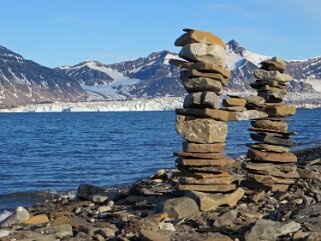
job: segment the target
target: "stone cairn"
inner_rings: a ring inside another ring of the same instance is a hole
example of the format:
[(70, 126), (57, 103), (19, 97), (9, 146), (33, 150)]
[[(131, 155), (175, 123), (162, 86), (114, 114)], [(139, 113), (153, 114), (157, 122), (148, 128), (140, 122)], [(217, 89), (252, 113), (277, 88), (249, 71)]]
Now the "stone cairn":
[[(189, 94), (184, 99), (183, 109), (177, 109), (176, 130), (185, 139), (182, 152), (174, 152), (174, 155), (178, 157), (176, 161), (178, 169), (181, 171), (179, 181), (179, 190), (186, 191), (186, 194), (195, 198), (199, 205), (201, 210), (212, 210), (222, 204), (235, 205), (245, 192), (241, 189), (237, 189), (233, 181), (233, 177), (229, 171), (234, 166), (238, 164), (235, 160), (226, 158), (227, 154), (224, 151), (226, 138), (228, 129), (227, 122), (229, 115), (229, 111), (220, 109), (221, 104), (219, 95), (222, 93), (222, 88), (227, 86), (230, 72), (225, 69), (226, 45), (220, 38), (211, 33), (188, 29), (184, 29), (185, 33), (175, 41), (175, 46), (182, 46), (179, 57), (186, 60), (171, 59), (169, 63), (184, 70), (180, 71), (180, 78), (185, 88)], [(211, 195), (211, 199), (216, 201), (209, 206), (203, 202), (205, 195)]]
[(254, 76), (258, 79), (250, 86), (258, 91), (258, 98), (252, 102), (252, 106), (265, 111), (268, 115), (268, 117), (256, 120), (251, 122), (252, 128), (249, 129), (256, 133), (251, 133), (251, 137), (256, 143), (247, 144), (250, 148), (247, 155), (249, 161), (244, 163), (244, 167), (247, 172), (247, 180), (243, 182), (245, 186), (256, 189), (261, 189), (275, 191), (284, 191), (288, 190), (289, 185), (294, 183), (299, 176), (297, 172), (297, 158), (294, 154), (290, 153), (290, 147), (294, 146), (296, 143), (290, 140), (290, 135), (298, 134), (294, 132), (289, 132), (287, 122), (285, 122), (285, 117), (296, 114), (296, 107), (282, 103), (283, 99), (287, 92), (286, 85), (293, 79), (289, 74), (284, 74), (285, 62), (278, 57), (275, 57), (270, 60), (266, 60), (261, 63), (262, 67), (254, 71)]

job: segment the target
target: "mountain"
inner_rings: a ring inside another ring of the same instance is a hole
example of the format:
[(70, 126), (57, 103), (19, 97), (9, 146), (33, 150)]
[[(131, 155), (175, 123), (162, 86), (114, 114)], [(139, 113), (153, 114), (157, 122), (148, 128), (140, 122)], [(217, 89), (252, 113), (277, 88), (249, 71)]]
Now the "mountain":
[[(114, 64), (107, 65), (94, 61), (86, 61), (74, 66), (65, 66), (56, 68), (57, 71), (65, 73), (79, 83), (87, 92), (106, 99), (151, 98), (165, 96), (181, 96), (186, 93), (179, 79), (179, 69), (173, 66), (169, 65), (168, 60), (172, 58), (179, 58), (177, 54), (169, 51), (162, 51), (153, 53), (146, 57)], [(254, 81), (253, 70), (259, 67), (261, 61), (271, 58), (271, 56), (263, 55), (249, 51), (233, 39), (227, 43), (227, 67), (231, 72), (231, 76), (229, 83), (228, 90), (236, 92), (253, 91), (249, 84)], [(288, 88), (290, 92), (310, 92), (321, 91), (321, 57), (300, 61), (288, 61), (286, 71), (294, 77)]]
[(20, 55), (0, 45), (0, 107), (4, 107), (20, 105), (32, 103), (40, 103), (60, 101), (67, 102), (83, 100), (87, 97), (87, 93), (83, 90), (79, 84), (72, 79), (61, 73), (49, 68), (40, 65), (30, 60), (26, 60)]

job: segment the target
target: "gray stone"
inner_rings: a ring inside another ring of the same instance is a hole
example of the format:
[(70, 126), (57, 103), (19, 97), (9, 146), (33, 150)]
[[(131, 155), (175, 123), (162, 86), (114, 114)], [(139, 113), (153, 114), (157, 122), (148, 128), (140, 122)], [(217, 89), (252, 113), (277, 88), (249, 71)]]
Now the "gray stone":
[(206, 144), (218, 142), (220, 143), (225, 142), (227, 134), (227, 123), (220, 121), (216, 121), (212, 119), (208, 118), (196, 118), (188, 116), (183, 116), (179, 115), (176, 119), (176, 129), (179, 134), (188, 141), (196, 143)]
[(70, 237), (73, 235), (72, 226), (68, 224), (61, 224), (63, 225), (59, 225), (51, 226), (39, 229), (36, 229), (35, 232), (38, 232), (46, 235), (51, 234), (52, 234), (57, 238), (61, 238)]
[(30, 218), (30, 214), (29, 213), (25, 208), (21, 207), (17, 207), (14, 213), (12, 214), (0, 223), (0, 227), (9, 227), (12, 225), (16, 224), (20, 224), (24, 222), (25, 221)]
[(265, 99), (263, 97), (251, 95), (249, 96), (244, 97), (246, 100), (248, 104), (259, 105), (263, 105), (265, 103)]
[(211, 91), (216, 93), (217, 94), (223, 89), (222, 84), (220, 81), (208, 78), (202, 77), (198, 77), (200, 78), (191, 78), (183, 79), (182, 82), (186, 90), (190, 93), (206, 91)]
[(76, 198), (81, 199), (89, 200), (90, 196), (92, 196), (92, 195), (104, 192), (106, 190), (105, 188), (92, 185), (88, 184), (80, 184), (77, 191)]
[(107, 192), (102, 192), (95, 194), (92, 195), (88, 197), (88, 199), (98, 204), (102, 204), (110, 201), (114, 201), (119, 199), (119, 192), (115, 191), (105, 191)]
[(179, 219), (186, 218), (190, 218), (195, 217), (199, 215), (199, 210), (198, 206), (194, 200), (190, 198), (186, 197), (180, 197), (182, 198), (177, 198), (166, 200), (160, 207), (160, 211), (162, 212), (166, 212), (168, 213), (170, 218), (175, 218)]
[(181, 50), (178, 56), (189, 61), (197, 61), (204, 62), (204, 63), (217, 65), (223, 67), (225, 67), (225, 61), (226, 53), (224, 48), (219, 45), (209, 45), (201, 43), (192, 43), (194, 44), (185, 45)]
[(253, 71), (254, 76), (259, 79), (264, 80), (274, 80), (278, 82), (285, 83), (285, 82), (289, 82), (293, 79), (290, 75), (286, 74), (283, 74), (278, 71), (268, 71), (261, 69), (257, 69)]
[(278, 145), (283, 146), (287, 146), (291, 147), (296, 145), (296, 143), (290, 140), (288, 140), (276, 137), (264, 135), (252, 133), (250, 135), (253, 140), (270, 144)]
[(186, 108), (204, 108), (219, 109), (220, 107), (220, 99), (214, 92), (210, 92), (206, 91), (204, 92), (190, 93), (185, 97), (183, 107)]

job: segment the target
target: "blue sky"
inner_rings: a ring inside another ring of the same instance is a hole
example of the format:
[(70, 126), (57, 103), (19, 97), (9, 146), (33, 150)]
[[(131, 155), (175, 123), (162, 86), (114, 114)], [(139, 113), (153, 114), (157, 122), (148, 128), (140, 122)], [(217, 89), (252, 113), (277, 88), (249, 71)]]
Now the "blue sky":
[(315, 0), (215, 0), (68, 0), (0, 0), (0, 27), (1, 31), (0, 44), (16, 52), (45, 66), (54, 67), (61, 65), (73, 65), (85, 60), (97, 60), (107, 64), (146, 56), (152, 52), (163, 50), (180, 51), (173, 44), (176, 38), (180, 36), (183, 28), (192, 28), (212, 32), (219, 36), (226, 42), (232, 39), (236, 40), (243, 46), (252, 51), (268, 55), (278, 55), (286, 59), (303, 59), (321, 55), (321, 0)]

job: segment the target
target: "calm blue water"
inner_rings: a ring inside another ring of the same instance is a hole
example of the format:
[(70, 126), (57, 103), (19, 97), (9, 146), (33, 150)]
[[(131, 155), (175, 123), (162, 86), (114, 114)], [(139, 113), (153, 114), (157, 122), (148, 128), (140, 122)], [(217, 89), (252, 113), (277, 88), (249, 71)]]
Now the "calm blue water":
[[(31, 191), (48, 190), (75, 190), (80, 183), (91, 183), (97, 185), (109, 186), (129, 183), (133, 181), (147, 177), (158, 169), (174, 167), (174, 159), (171, 153), (176, 150), (181, 150), (181, 139), (175, 130), (175, 112), (117, 112), (115, 113), (34, 113), (12, 114), (0, 114), (0, 185), (0, 210), (20, 205), (27, 205), (43, 194), (36, 193), (29, 194)], [(290, 121), (291, 130), (299, 132), (299, 136), (293, 137), (301, 144), (296, 148), (301, 148), (311, 145), (321, 144), (321, 124), (320, 119), (321, 109), (299, 111)], [(248, 129), (251, 124), (247, 121), (229, 123), (229, 131), (226, 150), (230, 157), (235, 157), (246, 152), (245, 143), (250, 142)]]

